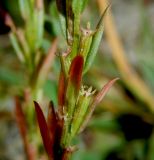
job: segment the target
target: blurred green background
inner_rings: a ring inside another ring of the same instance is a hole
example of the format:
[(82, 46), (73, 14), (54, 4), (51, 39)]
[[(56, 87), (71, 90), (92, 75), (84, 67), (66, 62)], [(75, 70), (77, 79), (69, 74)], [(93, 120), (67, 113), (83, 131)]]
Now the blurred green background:
[[(112, 88), (101, 104), (97, 108), (86, 130), (78, 137), (73, 142), (78, 145), (79, 149), (72, 155), (72, 160), (154, 160), (154, 134), (153, 130), (154, 122), (154, 115), (150, 105), (152, 102), (146, 102), (149, 101), (137, 95), (143, 94), (144, 96), (144, 87), (139, 90), (135, 89), (135, 86), (129, 88), (129, 74), (128, 77), (128, 82), (124, 79), (112, 54), (113, 51), (106, 34), (103, 37), (99, 50), (94, 63), (89, 71), (84, 78), (84, 83), (91, 86), (99, 90), (108, 80), (118, 76), (120, 79)], [(131, 67), (148, 88), (150, 96), (154, 98), (154, 17), (154, 0), (111, 0), (112, 7), (111, 8), (112, 14), (114, 18), (116, 28), (123, 46), (128, 61)], [(8, 34), (9, 29), (3, 24), (3, 15), (0, 18), (0, 89), (0, 160), (24, 160), (24, 153), (21, 138), (19, 134), (17, 126), (14, 119), (14, 96), (22, 90), (27, 83), (26, 69), (19, 61), (9, 39)], [(64, 41), (60, 28), (55, 2), (54, 0), (45, 0), (45, 7), (46, 13), (44, 29), (45, 27), (45, 37), (43, 43), (43, 48), (47, 51), (49, 47), (51, 37), (59, 36), (60, 41), (58, 45), (58, 50), (61, 51), (65, 48), (66, 43)], [(51, 68), (51, 71), (44, 85), (43, 93), (45, 103), (52, 99), (56, 105), (57, 103), (57, 83), (59, 71), (59, 67), (58, 58), (56, 58), (54, 63)], [(18, 0), (1, 0), (0, 5), (0, 10), (5, 9), (10, 14), (17, 26), (22, 26), (23, 24), (19, 11)], [(93, 29), (99, 18), (99, 7), (96, 0), (89, 0), (88, 5), (82, 17), (83, 27), (89, 20), (92, 24)], [(145, 95), (149, 96), (145, 91)], [(143, 93), (136, 93), (137, 91)]]

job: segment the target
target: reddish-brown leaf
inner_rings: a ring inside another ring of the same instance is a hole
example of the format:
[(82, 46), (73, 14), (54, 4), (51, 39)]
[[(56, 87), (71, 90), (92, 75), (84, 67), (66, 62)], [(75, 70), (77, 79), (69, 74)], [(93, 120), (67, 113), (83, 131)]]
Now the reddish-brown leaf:
[(101, 90), (99, 93), (98, 91), (98, 93), (95, 97), (93, 101), (93, 106), (95, 106), (99, 104), (100, 102), (104, 97), (109, 90), (113, 85), (119, 78), (116, 78), (110, 81), (106, 84), (104, 86)]
[(38, 103), (34, 101), (35, 108), (37, 119), (39, 125), (40, 131), (43, 141), (44, 146), (46, 151), (48, 155), (50, 160), (54, 159), (53, 158), (53, 152), (52, 143), (50, 137), (49, 131), (45, 118), (41, 109)]
[(48, 71), (49, 73), (49, 70), (51, 66), (52, 62), (53, 63), (55, 56), (55, 55), (57, 48), (58, 39), (56, 38), (55, 38), (52, 43), (48, 51), (48, 53), (44, 60), (40, 69), (39, 74), (41, 74), (41, 76), (45, 75)]
[(63, 108), (65, 101), (65, 84), (66, 86), (65, 81), (65, 77), (63, 72), (61, 71), (59, 78), (58, 93), (58, 103), (59, 107), (58, 110), (62, 116), (63, 113)]
[(15, 113), (16, 119), (20, 132), (21, 135), (23, 139), (25, 139), (27, 132), (27, 126), (25, 116), (23, 112), (22, 107), (20, 102), (19, 97), (15, 97)]
[(27, 158), (27, 159), (31, 160), (35, 160), (36, 158), (35, 159), (36, 153), (34, 152), (32, 152), (32, 150), (30, 146), (30, 144), (27, 138), (27, 125), (25, 116), (23, 111), (22, 108), (21, 101), (20, 103), (19, 97), (15, 97), (15, 116), (18, 127), (22, 138), (25, 151)]
[(69, 73), (70, 77), (70, 81), (74, 84), (77, 89), (78, 90), (79, 90), (81, 85), (82, 75), (84, 60), (82, 56), (81, 55), (77, 55), (73, 60), (71, 64)]
[[(48, 74), (50, 70), (52, 64), (54, 60), (56, 51), (57, 49), (57, 44), (58, 40), (59, 39), (55, 38), (52, 43), (48, 51), (48, 53), (45, 57), (44, 55), (42, 56), (41, 57), (39, 61), (35, 70), (34, 71), (30, 82), (32, 86), (35, 86), (37, 82), (40, 85), (44, 81)], [(21, 39), (22, 34), (17, 34), (20, 36), (17, 36)]]
[(55, 134), (57, 126), (57, 119), (56, 114), (54, 108), (54, 107), (52, 100), (49, 104), (48, 115), (47, 123), (49, 131), (51, 142), (53, 147), (55, 139)]

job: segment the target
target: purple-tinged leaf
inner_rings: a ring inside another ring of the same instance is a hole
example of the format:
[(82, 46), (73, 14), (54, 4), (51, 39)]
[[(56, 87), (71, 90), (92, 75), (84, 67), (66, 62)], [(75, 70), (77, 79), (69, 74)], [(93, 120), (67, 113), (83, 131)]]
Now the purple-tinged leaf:
[(58, 111), (60, 115), (63, 115), (63, 107), (65, 103), (65, 77), (63, 72), (61, 71), (59, 78), (58, 93), (58, 107), (59, 105)]
[[(69, 123), (65, 125), (67, 129), (69, 125), (70, 127), (71, 120), (74, 112), (75, 106), (79, 92), (79, 91), (81, 87), (82, 74), (83, 66), (84, 61), (82, 56), (81, 55), (77, 55), (72, 61), (69, 72), (67, 84), (66, 93), (66, 108), (64, 108), (64, 112), (68, 112), (65, 114), (68, 114), (68, 118), (67, 123)], [(64, 141), (63, 143), (65, 143), (65, 136), (67, 136), (67, 131), (65, 130), (66, 131), (64, 134), (66, 135), (62, 137), (64, 137), (62, 141)]]
[(96, 107), (101, 101), (109, 90), (113, 85), (119, 78), (116, 78), (110, 81), (102, 88), (100, 92), (97, 93), (93, 100), (91, 105), (90, 105), (88, 110), (87, 113), (87, 114), (82, 125), (81, 125), (79, 133), (80, 132), (82, 132), (85, 128), (91, 117), (93, 112), (94, 112), (94, 111)]
[(38, 103), (34, 101), (35, 108), (37, 119), (39, 126), (41, 134), (43, 141), (44, 146), (46, 151), (48, 155), (50, 160), (53, 160), (53, 151), (52, 144), (50, 136), (49, 131), (45, 118), (41, 109)]
[(53, 144), (51, 144), (53, 147), (55, 140), (55, 135), (57, 127), (57, 119), (54, 107), (52, 100), (49, 104), (48, 115), (47, 123), (49, 131), (51, 142)]
[(73, 60), (71, 64), (69, 73), (70, 79), (70, 80), (76, 88), (78, 90), (79, 90), (81, 85), (82, 75), (84, 60), (82, 56), (81, 55), (77, 55)]
[(98, 91), (98, 93), (95, 97), (93, 101), (93, 104), (91, 105), (95, 106), (99, 104), (100, 102), (104, 97), (109, 90), (113, 85), (119, 78), (116, 78), (110, 81), (106, 84), (104, 86), (101, 90), (99, 93)]
[(16, 96), (15, 99), (15, 116), (18, 127), (22, 138), (25, 151), (27, 159), (31, 160), (35, 160), (36, 158), (35, 159), (36, 153), (34, 152), (32, 152), (31, 146), (28, 140), (27, 135), (27, 125), (25, 116), (23, 111), (22, 108), (21, 101), (20, 103), (19, 97)]
[(15, 97), (15, 116), (20, 132), (20, 133), (23, 139), (26, 137), (27, 131), (27, 126), (25, 116), (23, 112), (22, 107), (20, 102), (19, 97)]

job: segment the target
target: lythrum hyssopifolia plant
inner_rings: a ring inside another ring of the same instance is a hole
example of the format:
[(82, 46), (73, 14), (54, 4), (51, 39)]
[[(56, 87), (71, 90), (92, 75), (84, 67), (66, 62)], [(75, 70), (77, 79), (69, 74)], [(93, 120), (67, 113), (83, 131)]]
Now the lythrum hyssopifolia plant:
[(36, 114), (39, 126), (45, 149), (47, 153), (50, 160), (58, 160), (62, 159), (65, 160), (69, 159), (70, 155), (74, 150), (74, 147), (71, 146), (71, 142), (74, 137), (78, 134), (83, 131), (87, 124), (95, 108), (98, 104), (103, 98), (113, 84), (118, 78), (114, 79), (109, 82), (98, 92), (92, 89), (92, 87), (87, 87), (82, 84), (82, 79), (84, 75), (89, 69), (93, 61), (96, 54), (102, 37), (103, 31), (103, 19), (107, 9), (103, 13), (94, 31), (90, 29), (90, 23), (88, 23), (86, 28), (82, 28), (80, 23), (82, 11), (83, 11), (88, 0), (57, 0), (56, 2), (59, 13), (60, 21), (64, 35), (66, 39), (67, 43), (67, 53), (58, 55), (60, 60), (61, 65), (61, 69), (59, 77), (58, 92), (58, 106), (56, 110), (54, 104), (50, 101), (48, 115), (46, 120), (41, 109), (41, 108), (37, 102), (34, 102), (35, 106)]

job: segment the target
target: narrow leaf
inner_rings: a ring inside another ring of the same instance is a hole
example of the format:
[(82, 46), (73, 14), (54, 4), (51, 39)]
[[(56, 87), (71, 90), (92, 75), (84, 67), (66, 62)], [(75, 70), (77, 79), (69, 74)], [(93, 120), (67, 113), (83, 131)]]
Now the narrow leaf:
[(25, 151), (27, 159), (30, 160), (34, 160), (35, 158), (35, 152), (32, 152), (30, 144), (27, 137), (27, 124), (24, 112), (23, 112), (21, 103), (19, 99), (20, 98), (16, 96), (15, 99), (15, 116), (18, 127), (22, 138)]
[(58, 109), (61, 115), (63, 114), (63, 107), (65, 103), (65, 77), (63, 72), (61, 71), (59, 78), (58, 93), (58, 104), (59, 108)]
[(99, 22), (98, 23), (96, 27), (96, 31), (93, 37), (89, 52), (87, 56), (86, 63), (85, 61), (84, 73), (86, 73), (92, 64), (96, 55), (101, 41), (103, 34), (104, 29), (103, 24), (104, 16), (105, 16), (107, 11), (109, 7), (110, 6), (108, 6), (103, 13), (101, 17)]
[(80, 128), (80, 126), (84, 120), (84, 118), (87, 112), (87, 110), (91, 100), (91, 96), (79, 96), (78, 100), (78, 104), (76, 106), (73, 117), (71, 125), (71, 134), (70, 138), (72, 139), (78, 131)]
[(73, 0), (72, 3), (72, 7), (74, 14), (75, 15), (76, 15), (80, 14), (83, 7), (82, 8), (83, 3), (83, 0)]
[(68, 104), (67, 103), (68, 109), (67, 107), (68, 114), (71, 118), (75, 108), (75, 106), (77, 99), (78, 95), (81, 85), (82, 75), (83, 65), (84, 61), (82, 56), (80, 55), (79, 55), (75, 57), (72, 62), (70, 67), (69, 76), (67, 87), (66, 94), (66, 100)]
[(72, 5), (73, 10), (74, 14), (81, 14), (81, 13), (84, 9), (88, 1), (89, 0), (73, 0)]
[(26, 1), (22, 0), (18, 0), (19, 6), (20, 11), (23, 19), (25, 20), (29, 18), (30, 18), (30, 5), (28, 0)]
[(82, 5), (81, 11), (82, 11), (86, 8), (85, 7), (87, 4), (89, 0), (83, 0)]
[(55, 133), (57, 126), (57, 120), (55, 111), (54, 106), (52, 100), (49, 104), (48, 112), (48, 116), (47, 123), (49, 131), (50, 137), (52, 144), (51, 143), (52, 147), (54, 145), (55, 137)]
[(95, 97), (93, 101), (93, 104), (91, 105), (95, 106), (99, 104), (100, 102), (104, 97), (109, 90), (113, 85), (119, 78), (116, 78), (110, 81), (102, 88), (100, 92), (98, 92), (98, 93)]
[(69, 73), (70, 77), (70, 80), (73, 84), (78, 90), (80, 89), (82, 76), (83, 64), (84, 60), (82, 56), (81, 55), (77, 55), (73, 60), (71, 64)]
[(39, 127), (43, 141), (44, 146), (47, 153), (50, 159), (51, 160), (53, 159), (53, 154), (52, 143), (50, 137), (49, 131), (45, 118), (41, 109), (38, 103), (34, 101), (35, 108), (37, 119), (39, 126)]
[(111, 5), (108, 5), (104, 11), (97, 25), (96, 29), (101, 29), (99, 28), (103, 26), (103, 21), (106, 14)]
[(94, 98), (91, 105), (90, 106), (87, 112), (87, 114), (82, 125), (81, 124), (80, 131), (78, 132), (82, 132), (85, 128), (91, 117), (93, 112), (94, 112), (94, 111), (96, 107), (101, 101), (109, 90), (113, 85), (119, 78), (116, 78), (108, 82)]
[(41, 61), (41, 64), (38, 64), (37, 68), (36, 69), (34, 74), (33, 75), (31, 82), (34, 85), (36, 85), (35, 82), (36, 84), (36, 79), (38, 84), (37, 85), (41, 85), (44, 80), (46, 77), (50, 69), (51, 65), (52, 64), (55, 57), (55, 53), (57, 48), (57, 39), (55, 38), (50, 48), (49, 49), (48, 53), (44, 59), (39, 61)]
[(39, 79), (41, 79), (41, 77), (46, 77), (47, 72), (48, 73), (51, 66), (52, 61), (53, 62), (55, 55), (57, 47), (57, 42), (58, 42), (57, 38), (55, 38), (50, 48), (49, 49), (48, 53), (43, 62), (39, 72)]
[(15, 97), (15, 115), (16, 119), (20, 132), (21, 135), (23, 139), (25, 139), (27, 132), (27, 126), (25, 116), (23, 111), (22, 108), (19, 98), (20, 97)]
[(92, 64), (96, 55), (101, 41), (103, 33), (103, 30), (97, 30), (92, 39), (92, 42), (90, 47), (89, 52), (87, 55), (87, 58), (85, 63), (84, 72), (85, 73), (88, 71)]
[(80, 39), (80, 43), (79, 52), (82, 56), (83, 54), (84, 60), (85, 61), (86, 61), (87, 55), (90, 49), (90, 47), (91, 45), (94, 32), (93, 33), (90, 29), (90, 24), (88, 21), (87, 26), (87, 28), (85, 29), (80, 30), (82, 31), (82, 33)]
[(36, 34), (36, 38), (38, 40), (34, 43), (36, 43), (35, 46), (36, 49), (40, 48), (42, 44), (43, 39), (44, 27), (44, 9), (42, 8), (43, 9), (35, 10), (34, 15), (34, 27), (36, 31), (35, 30)]
[(67, 32), (66, 23), (66, 18), (61, 14), (59, 14), (59, 17), (61, 29), (63, 34), (65, 38), (65, 40), (66, 38), (68, 42)]
[(25, 61), (25, 56), (24, 58), (23, 52), (20, 46), (19, 45), (18, 41), (15, 34), (12, 32), (11, 34), (10, 32), (10, 36), (9, 34), (11, 42), (16, 53), (20, 61), (23, 62)]

